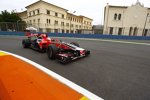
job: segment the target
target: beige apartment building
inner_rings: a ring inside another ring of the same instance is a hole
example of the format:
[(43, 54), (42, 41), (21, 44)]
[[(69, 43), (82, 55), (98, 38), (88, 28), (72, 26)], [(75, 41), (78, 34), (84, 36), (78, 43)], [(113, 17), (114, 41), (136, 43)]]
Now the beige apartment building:
[(27, 6), (26, 8), (27, 10), (23, 12), (19, 13), (19, 16), (26, 22), (28, 26), (32, 26), (38, 29), (38, 31), (43, 32), (61, 33), (84, 33), (83, 29), (84, 30), (92, 30), (92, 19), (84, 16), (78, 16), (74, 14), (76, 12), (68, 13), (69, 12), (68, 10), (57, 6), (41, 0), (38, 1), (32, 4)]
[(119, 35), (134, 36), (150, 36), (150, 8), (144, 7), (144, 5), (139, 2), (139, 0), (137, 0), (137, 2), (136, 3), (131, 5), (132, 6), (114, 6), (107, 4), (105, 8), (104, 15), (104, 27), (103, 34)]

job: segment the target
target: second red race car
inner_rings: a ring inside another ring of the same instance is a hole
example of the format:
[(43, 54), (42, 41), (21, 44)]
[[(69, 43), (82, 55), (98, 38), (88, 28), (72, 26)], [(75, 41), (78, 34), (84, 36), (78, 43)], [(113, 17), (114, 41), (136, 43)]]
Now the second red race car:
[(29, 35), (27, 39), (22, 40), (22, 44), (24, 48), (32, 48), (32, 49), (44, 52), (46, 52), (47, 55), (49, 59), (56, 59), (62, 63), (67, 63), (76, 59), (84, 57), (89, 55), (91, 51), (87, 50), (84, 49), (78, 46), (80, 45), (76, 42), (72, 42), (70, 43), (62, 42), (61, 40), (53, 38), (48, 37), (48, 35), (44, 33), (41, 34), (33, 34)]

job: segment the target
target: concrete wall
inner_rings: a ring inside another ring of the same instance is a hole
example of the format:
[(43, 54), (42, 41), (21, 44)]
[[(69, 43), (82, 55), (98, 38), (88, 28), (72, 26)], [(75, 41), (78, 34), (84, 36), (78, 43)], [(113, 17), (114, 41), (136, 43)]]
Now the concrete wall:
[[(122, 32), (121, 31), (121, 35), (125, 35), (130, 36), (128, 35), (135, 36), (141, 36), (143, 35), (143, 31), (144, 29), (149, 29), (147, 32), (146, 36), (150, 36), (150, 20), (150, 16), (147, 16), (147, 15), (150, 11), (150, 9), (145, 7), (139, 2), (137, 0), (136, 4), (132, 5), (127, 7), (128, 6), (114, 6), (108, 5), (105, 7), (104, 26), (104, 34), (110, 34), (111, 27), (112, 29), (113, 27), (113, 32), (112, 30), (113, 35), (118, 35), (119, 33), (119, 28), (121, 28)], [(119, 14), (121, 15), (121, 19), (118, 19)], [(115, 20), (115, 14), (117, 14), (117, 18)], [(129, 29), (132, 28), (132, 31)], [(147, 17), (147, 21), (146, 19)], [(145, 28), (144, 27), (145, 25)]]

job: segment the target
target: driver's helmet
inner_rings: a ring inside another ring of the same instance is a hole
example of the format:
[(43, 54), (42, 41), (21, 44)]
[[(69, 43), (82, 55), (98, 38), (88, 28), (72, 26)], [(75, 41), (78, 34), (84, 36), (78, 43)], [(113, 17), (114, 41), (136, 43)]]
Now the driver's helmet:
[(41, 34), (42, 39), (43, 38), (47, 38), (47, 35), (45, 34)]

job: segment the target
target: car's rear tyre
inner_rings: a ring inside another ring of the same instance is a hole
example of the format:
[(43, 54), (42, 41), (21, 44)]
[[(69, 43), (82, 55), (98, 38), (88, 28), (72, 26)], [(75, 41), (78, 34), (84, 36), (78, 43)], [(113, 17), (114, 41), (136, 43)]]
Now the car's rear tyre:
[(71, 42), (70, 44), (72, 44), (78, 47), (80, 47), (79, 43), (75, 42)]
[(56, 57), (57, 52), (58, 54), (58, 47), (57, 49), (56, 45), (52, 44), (49, 46), (48, 47), (46, 51), (47, 55), (49, 59), (55, 59)]
[(27, 48), (30, 47), (31, 42), (30, 41), (29, 39), (24, 39), (23, 41), (22, 39), (22, 44), (23, 48)]

